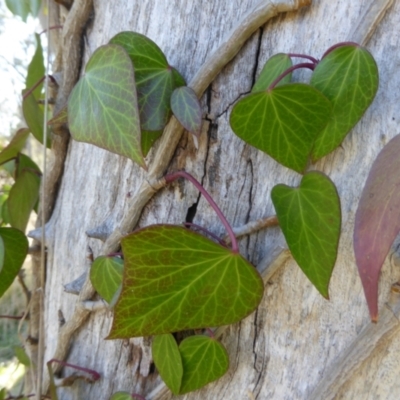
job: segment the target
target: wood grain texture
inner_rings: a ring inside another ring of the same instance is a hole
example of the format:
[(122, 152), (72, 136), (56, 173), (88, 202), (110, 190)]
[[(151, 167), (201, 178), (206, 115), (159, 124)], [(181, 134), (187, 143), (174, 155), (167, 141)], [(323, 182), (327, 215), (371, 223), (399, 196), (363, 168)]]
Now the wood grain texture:
[[(330, 287), (331, 302), (322, 299), (292, 260), (288, 261), (267, 283), (264, 299), (257, 312), (225, 331), (223, 341), (228, 348), (231, 364), (228, 375), (204, 389), (180, 398), (195, 399), (248, 399), (250, 393), (257, 399), (307, 399), (323, 377), (368, 323), (368, 314), (354, 262), (351, 240), (354, 214), (361, 189), (373, 160), (385, 143), (398, 132), (398, 91), (393, 89), (399, 86), (397, 50), (399, 45), (400, 6), (396, 3), (382, 21), (369, 46), (379, 65), (381, 77), (380, 90), (371, 108), (338, 150), (319, 162), (315, 167), (329, 174), (338, 187), (342, 202), (343, 228), (339, 256)], [(279, 165), (267, 156), (240, 141), (230, 130), (228, 120), (232, 104), (251, 88), (255, 74), (269, 56), (277, 52), (306, 52), (319, 58), (330, 45), (347, 39), (357, 19), (369, 2), (319, 1), (299, 12), (283, 14), (268, 23), (248, 41), (235, 59), (222, 72), (203, 96), (204, 113), (207, 117), (197, 151), (191, 138), (184, 133), (169, 169), (184, 168), (205, 184), (234, 227), (275, 213), (269, 195), (276, 183), (296, 185), (301, 177)], [(67, 321), (75, 309), (76, 296), (62, 292), (62, 286), (78, 277), (89, 266), (85, 259), (86, 247), (90, 245), (96, 257), (101, 251), (101, 242), (84, 235), (88, 229), (104, 224), (112, 232), (128, 210), (132, 198), (140, 189), (145, 174), (130, 161), (89, 145), (72, 142), (69, 147), (63, 180), (51, 222), (54, 238), (50, 244), (46, 296), (51, 299), (46, 308), (46, 359), (51, 357), (55, 349), (58, 330), (57, 313), (61, 308)], [(166, 53), (170, 62), (190, 81), (210, 53), (215, 50), (237, 20), (256, 4), (256, 0), (210, 1), (158, 0), (124, 2), (120, 8), (112, 2), (94, 1), (95, 19), (87, 40), (86, 59), (98, 47), (122, 30), (136, 30), (155, 40)], [(90, 316), (89, 321), (75, 336), (67, 361), (95, 369), (102, 374), (102, 380), (92, 385), (77, 381), (71, 388), (60, 389), (60, 399), (106, 399), (118, 389), (145, 395), (158, 386), (160, 379), (152, 370), (148, 339), (121, 341), (103, 341), (110, 328), (111, 318), (110, 312), (100, 311)], [(400, 339), (391, 336), (382, 344), (376, 357), (366, 360), (357, 375), (346, 383), (344, 398), (390, 398), (394, 391), (400, 394), (396, 378), (400, 370)], [(178, 182), (159, 192), (144, 209), (139, 225), (144, 226), (157, 222), (180, 223), (185, 220), (188, 208), (198, 201), (198, 194), (189, 183)], [(240, 239), (241, 253), (256, 265), (282, 245), (282, 235), (277, 227)], [(208, 205), (200, 197), (194, 222), (203, 225), (217, 234), (226, 234)], [(391, 284), (399, 278), (399, 269), (387, 261), (383, 270), (380, 287), (380, 308), (387, 302)], [(307, 73), (295, 74), (295, 79), (307, 77)], [(64, 368), (64, 375), (72, 372)]]

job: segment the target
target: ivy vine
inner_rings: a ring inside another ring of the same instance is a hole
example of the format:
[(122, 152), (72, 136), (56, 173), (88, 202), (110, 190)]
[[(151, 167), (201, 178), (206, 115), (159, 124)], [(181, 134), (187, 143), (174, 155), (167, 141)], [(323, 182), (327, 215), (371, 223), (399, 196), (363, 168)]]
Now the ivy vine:
[[(97, 257), (91, 266), (90, 279), (97, 292), (115, 313), (108, 339), (127, 338), (153, 335), (153, 358), (162, 378), (174, 394), (183, 394), (200, 388), (224, 375), (228, 369), (229, 359), (226, 349), (214, 337), (212, 328), (237, 322), (255, 310), (263, 298), (263, 281), (256, 269), (239, 254), (237, 241), (228, 221), (205, 189), (189, 173), (178, 171), (164, 176), (166, 185), (182, 177), (192, 182), (213, 208), (229, 235), (230, 246), (203, 227), (201, 234), (180, 226), (160, 224), (134, 231), (121, 240), (122, 254)], [(271, 196), (279, 223), (293, 257), (306, 276), (324, 298), (329, 298), (329, 283), (336, 260), (341, 227), (340, 199), (334, 183), (325, 173), (313, 170), (313, 164), (336, 149), (369, 107), (377, 93), (379, 79), (376, 62), (367, 50), (355, 43), (345, 42), (333, 46), (318, 60), (312, 56), (299, 54), (276, 54), (267, 61), (251, 91), (234, 105), (230, 117), (231, 131), (248, 144), (262, 151), (284, 166), (299, 173), (300, 184), (293, 188), (279, 183), (272, 189)], [(202, 113), (197, 96), (155, 43), (143, 35), (133, 32), (121, 32), (95, 51), (86, 66), (84, 75), (75, 86), (64, 109), (52, 118), (50, 124), (67, 124), (73, 138), (129, 158), (143, 169), (147, 169), (145, 158), (173, 114), (187, 131), (199, 137), (201, 131)], [(37, 49), (28, 70), (27, 87), (23, 93), (23, 111), (28, 127), (19, 130), (0, 154), (0, 164), (15, 180), (2, 199), (0, 238), (0, 297), (11, 284), (29, 251), (24, 232), (31, 212), (38, 207), (41, 172), (37, 165), (22, 152), (29, 133), (47, 147), (51, 142), (43, 143), (43, 108), (39, 103), (44, 72), (40, 36), (36, 35)], [(354, 234), (355, 253), (372, 320), (377, 321), (377, 296), (379, 272), (394, 239), (400, 230), (399, 164), (397, 155), (400, 149), (399, 137), (395, 137), (383, 150), (373, 165), (360, 201)], [(301, 68), (313, 70), (309, 83), (292, 83), (293, 72)], [(197, 333), (177, 343), (174, 333), (188, 329)], [(111, 397), (115, 400), (142, 396), (118, 392)], [(52, 399), (57, 398), (52, 370), (49, 365)], [(295, 65), (292, 60), (298, 57), (307, 60)], [(77, 366), (86, 373), (94, 372)]]

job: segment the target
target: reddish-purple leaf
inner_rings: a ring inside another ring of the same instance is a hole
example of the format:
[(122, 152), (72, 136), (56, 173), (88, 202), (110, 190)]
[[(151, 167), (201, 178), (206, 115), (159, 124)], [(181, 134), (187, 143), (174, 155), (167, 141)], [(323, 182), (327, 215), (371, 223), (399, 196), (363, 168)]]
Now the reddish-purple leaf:
[(374, 162), (371, 169), (361, 196), (355, 218), (354, 239), (354, 248), (356, 261), (363, 286), (372, 322), (378, 321), (378, 282), (380, 271), (391, 246), (400, 230), (400, 137), (399, 134), (385, 146)]

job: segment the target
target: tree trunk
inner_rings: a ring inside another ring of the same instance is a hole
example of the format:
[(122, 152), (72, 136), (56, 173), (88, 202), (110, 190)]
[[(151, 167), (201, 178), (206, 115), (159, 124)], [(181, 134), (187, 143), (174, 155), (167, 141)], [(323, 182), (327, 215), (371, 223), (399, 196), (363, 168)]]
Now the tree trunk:
[[(186, 395), (186, 399), (277, 399), (344, 398), (348, 399), (397, 398), (400, 394), (400, 338), (396, 334), (399, 324), (387, 307), (392, 284), (400, 278), (398, 259), (395, 252), (387, 259), (381, 275), (379, 302), (382, 321), (376, 326), (371, 326), (352, 251), (352, 234), (355, 212), (363, 185), (373, 161), (384, 145), (398, 133), (399, 106), (400, 100), (399, 48), (400, 2), (389, 9), (367, 45), (377, 61), (380, 73), (380, 85), (377, 97), (362, 119), (339, 148), (313, 167), (329, 175), (338, 187), (342, 210), (342, 232), (338, 257), (330, 286), (330, 302), (322, 298), (287, 253), (283, 252), (275, 263), (280, 268), (266, 281), (264, 298), (256, 312), (223, 332), (221, 338), (229, 353), (230, 369), (223, 378), (199, 391)], [(314, 0), (309, 7), (279, 15), (255, 31), (233, 61), (228, 64), (208, 88), (202, 98), (204, 117), (203, 130), (197, 149), (191, 136), (184, 132), (168, 170), (184, 169), (196, 177), (211, 194), (234, 227), (275, 214), (269, 194), (273, 186), (280, 183), (296, 186), (302, 178), (236, 137), (228, 126), (232, 106), (241, 96), (249, 92), (259, 71), (270, 56), (279, 52), (301, 52), (319, 58), (330, 45), (357, 37), (354, 31), (372, 0), (332, 1)], [(45, 318), (45, 362), (53, 357), (57, 346), (60, 309), (67, 324), (79, 306), (78, 296), (64, 292), (63, 287), (89, 270), (88, 245), (96, 258), (104, 249), (100, 240), (89, 237), (86, 232), (100, 227), (106, 235), (120, 228), (147, 175), (129, 160), (93, 146), (70, 141), (64, 171), (53, 214), (47, 227), (48, 247)], [(189, 82), (210, 55), (247, 12), (261, 0), (205, 1), (178, 0), (170, 1), (158, 0), (115, 2), (94, 0), (94, 18), (86, 28), (83, 65), (97, 48), (119, 32), (128, 30), (143, 33), (156, 42), (165, 53), (171, 65), (175, 66)], [(105, 310), (88, 313), (71, 341), (66, 361), (100, 372), (102, 379), (92, 384), (80, 381), (58, 391), (60, 400), (85, 399), (107, 399), (117, 391), (137, 392), (149, 399), (168, 398), (162, 382), (151, 362), (150, 339), (104, 340), (110, 329), (113, 313)], [(193, 221), (218, 235), (225, 235), (224, 230), (211, 209), (189, 182), (179, 182), (157, 192), (144, 209), (137, 226), (142, 227), (157, 223), (181, 224), (190, 212), (195, 213)], [(279, 228), (268, 228), (240, 239), (240, 253), (260, 269), (266, 269), (286, 245)], [(309, 72), (294, 74), (294, 80), (308, 79)], [(148, 164), (154, 163), (155, 153), (153, 149), (148, 158)], [(70, 368), (63, 368), (62, 376), (71, 374)]]

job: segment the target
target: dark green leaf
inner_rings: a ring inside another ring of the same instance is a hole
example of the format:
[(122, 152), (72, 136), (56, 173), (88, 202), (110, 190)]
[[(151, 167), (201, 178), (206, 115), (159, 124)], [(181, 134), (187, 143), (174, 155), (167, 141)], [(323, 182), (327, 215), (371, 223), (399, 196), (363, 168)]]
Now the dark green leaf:
[(277, 87), (272, 90), (254, 93), (242, 99), (234, 106), (230, 118), (230, 124), (236, 135), (251, 145), (263, 151), (285, 166), (302, 173), (306, 167), (315, 138), (325, 126), (329, 118), (331, 110), (331, 104), (323, 95), (313, 88), (304, 84), (296, 83)]
[(28, 223), (32, 211), (39, 198), (40, 178), (37, 174), (28, 170), (25, 170), (19, 175), (11, 189), (7, 201), (9, 222), (11, 226), (24, 232)]
[(312, 153), (312, 160), (316, 161), (329, 153), (339, 146), (347, 134), (360, 119), (374, 98), (378, 87), (379, 79), (377, 65), (371, 54), (364, 48), (353, 45), (341, 46), (330, 52), (320, 61), (312, 75), (310, 84), (326, 96), (333, 103), (333, 110), (329, 122), (316, 140)]
[(272, 191), (271, 195), (280, 225), (292, 255), (305, 274), (317, 289), (325, 298), (329, 298), (328, 288), (331, 275), (335, 264), (340, 233), (341, 221), (340, 201), (334, 184), (327, 176), (319, 172), (310, 172), (305, 174), (298, 188), (292, 188), (282, 184), (275, 186)]
[(169, 332), (168, 334), (160, 335), (155, 336), (152, 343), (152, 353), (154, 362), (161, 377), (170, 390), (175, 394), (179, 394), (183, 373), (182, 360), (178, 346), (175, 339)]
[(122, 293), (115, 308), (113, 324), (109, 339), (154, 335), (184, 330), (231, 324), (240, 320), (252, 312), (258, 305), (262, 298), (264, 285), (256, 269), (237, 253), (233, 253), (229, 250), (196, 233), (181, 227), (166, 225), (156, 225), (139, 230), (124, 238), (121, 243), (125, 261)]
[(163, 130), (155, 131), (143, 131), (142, 129), (142, 135), (141, 139), (142, 151), (144, 155), (145, 156), (146, 156), (153, 145), (158, 138), (162, 136)]
[(0, 298), (11, 284), (18, 273), (24, 261), (28, 251), (28, 241), (25, 235), (19, 230), (12, 228), (0, 228), (0, 235), (4, 243), (5, 251), (3, 268), (0, 274)]
[(16, 157), (21, 150), (22, 150), (25, 145), (25, 143), (29, 134), (29, 130), (27, 128), (19, 129), (8, 145), (0, 152), (0, 165)]
[(163, 129), (167, 122), (170, 116), (170, 98), (174, 89), (185, 84), (184, 80), (176, 70), (168, 65), (167, 59), (159, 47), (151, 40), (145, 36), (135, 32), (121, 32), (112, 38), (109, 42), (122, 46), (128, 53), (134, 65), (139, 105), (141, 126), (144, 131), (157, 131)]
[(24, 22), (26, 22), (28, 14), (29, 14), (30, 10), (30, 0), (6, 0), (6, 4), (8, 8), (14, 15), (19, 16), (21, 17)]
[(13, 348), (15, 355), (20, 363), (28, 367), (30, 366), (31, 362), (29, 357), (25, 351), (23, 347), (19, 346), (14, 346)]
[(100, 295), (105, 300), (110, 303), (122, 282), (123, 269), (124, 263), (122, 259), (117, 257), (111, 257), (101, 256), (96, 258), (91, 267), (90, 272), (90, 278), (93, 286)]
[(192, 336), (183, 340), (179, 347), (183, 363), (183, 374), (180, 392), (182, 394), (199, 389), (209, 383), (218, 379), (224, 375), (228, 369), (229, 365), (229, 359), (226, 350), (222, 344), (211, 338), (204, 336)]
[(5, 388), (1, 388), (3, 389), (0, 389), (0, 400), (4, 400), (6, 396), (7, 392)]
[[(32, 133), (35, 138), (43, 145), (43, 132), (44, 118), (44, 114), (42, 109), (33, 95), (31, 94), (23, 99), (22, 106), (23, 114), (27, 125), (29, 129)], [(47, 141), (47, 147), (50, 148), (51, 144), (50, 136), (48, 136)], [(21, 93), (26, 93), (27, 89), (26, 89)]]
[[(251, 91), (253, 93), (261, 91), (267, 90), (274, 80), (280, 76), (284, 72), (292, 66), (292, 59), (286, 54), (280, 53), (275, 55), (268, 59), (263, 68)], [(292, 74), (290, 73), (281, 80), (277, 85), (278, 86), (288, 83), (291, 81)]]
[[(26, 89), (31, 89), (38, 81), (44, 77), (45, 73), (44, 61), (43, 56), (43, 51), (39, 34), (35, 34), (36, 44), (36, 50), (32, 59), (29, 65), (26, 80)], [(42, 82), (31, 94), (36, 98), (34, 99), (39, 99), (42, 90), (43, 84)]]
[(171, 107), (172, 111), (183, 127), (188, 131), (196, 136), (200, 136), (202, 120), (202, 112), (200, 103), (198, 99), (194, 90), (186, 86), (182, 86), (174, 90), (171, 97)]
[(395, 239), (400, 231), (400, 141), (400, 135), (396, 135), (382, 150), (374, 162), (370, 171), (364, 188), (362, 192), (355, 218), (354, 237), (354, 250), (357, 264), (372, 320), (377, 322), (378, 316), (378, 284), (380, 272), (386, 257)]
[(2, 238), (0, 236), (0, 273), (1, 273), (4, 263), (4, 257), (5, 251), (4, 242)]
[(126, 392), (115, 392), (110, 399), (111, 400), (132, 400), (133, 398), (131, 394)]
[(132, 159), (136, 163), (145, 168), (145, 164), (142, 154), (140, 140), (140, 125), (133, 67), (129, 57), (123, 48), (117, 45), (106, 45), (98, 48), (93, 54), (86, 66), (86, 72), (74, 88), (70, 96), (68, 104), (68, 111), (69, 127), (72, 135), (75, 140), (93, 144), (100, 147)]

